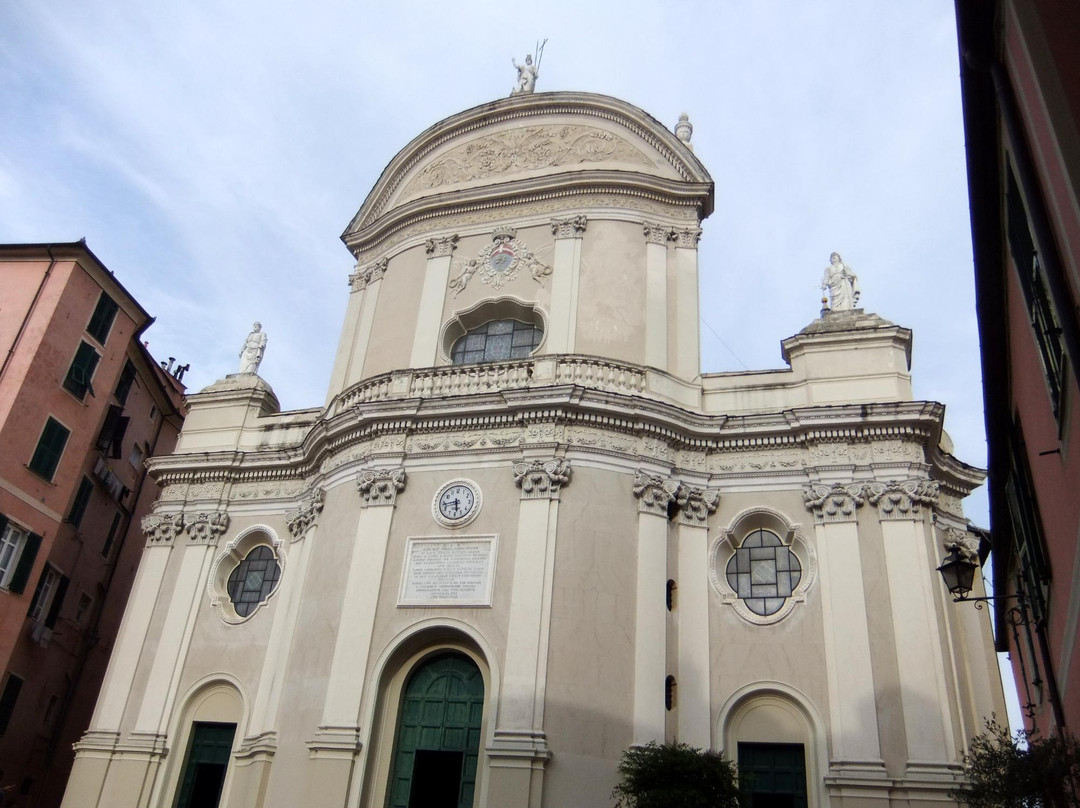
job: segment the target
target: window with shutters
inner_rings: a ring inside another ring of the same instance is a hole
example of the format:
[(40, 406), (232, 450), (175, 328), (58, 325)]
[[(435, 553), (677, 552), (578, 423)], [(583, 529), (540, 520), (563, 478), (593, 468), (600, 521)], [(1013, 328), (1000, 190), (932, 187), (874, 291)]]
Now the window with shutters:
[(0, 587), (16, 593), (23, 592), (31, 571), (42, 540), (41, 536), (33, 533), (13, 523), (0, 513)]
[(116, 398), (121, 404), (125, 404), (134, 381), (136, 373), (135, 368), (131, 361), (127, 360), (122, 371), (114, 394)]
[(108, 337), (118, 311), (118, 304), (114, 301), (103, 291), (100, 296), (90, 321), (87, 326), (86, 331), (97, 340), (100, 344), (104, 345)]
[(70, 431), (54, 418), (49, 417), (46, 423), (28, 467), (32, 471), (49, 481), (52, 480), (59, 463), (68, 439), (70, 435)]
[(116, 405), (110, 405), (96, 444), (98, 450), (108, 454), (112, 459), (119, 459), (122, 455), (122, 442), (131, 418), (123, 415), (123, 407)]
[(100, 356), (92, 346), (85, 342), (81, 342), (63, 383), (64, 388), (81, 400), (85, 398), (86, 393), (94, 394), (91, 382), (95, 370), (100, 360)]
[(33, 620), (43, 624), (50, 629), (54, 627), (65, 596), (68, 583), (68, 578), (60, 573), (53, 566), (47, 564), (41, 575), (32, 600), (28, 615)]
[(24, 680), (13, 673), (9, 673), (0, 698), (0, 735), (4, 734), (10, 722)]
[(121, 512), (115, 513), (104, 543), (101, 550), (101, 554), (104, 558), (108, 558), (114, 545), (117, 533), (121, 520)]
[(91, 480), (84, 475), (81, 481), (70, 511), (68, 517), (68, 521), (76, 527), (80, 526), (91, 496), (93, 489), (93, 484)]

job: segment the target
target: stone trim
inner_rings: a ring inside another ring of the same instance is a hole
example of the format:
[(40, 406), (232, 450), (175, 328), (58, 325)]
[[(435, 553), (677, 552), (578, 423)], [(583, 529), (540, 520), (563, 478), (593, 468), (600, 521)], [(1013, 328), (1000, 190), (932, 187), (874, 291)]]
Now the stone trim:
[(406, 475), (404, 466), (392, 469), (373, 469), (360, 472), (357, 479), (357, 488), (362, 498), (362, 507), (395, 505), (397, 494), (405, 489), (406, 481)]
[(286, 521), (290, 532), (295, 539), (301, 538), (308, 528), (316, 524), (325, 501), (325, 492), (319, 488), (315, 488), (298, 501), (297, 508), (286, 512)]
[(547, 460), (521, 461), (514, 464), (513, 472), (516, 485), (522, 489), (521, 499), (558, 499), (562, 487), (570, 482), (571, 470), (569, 461), (563, 458), (554, 458)]

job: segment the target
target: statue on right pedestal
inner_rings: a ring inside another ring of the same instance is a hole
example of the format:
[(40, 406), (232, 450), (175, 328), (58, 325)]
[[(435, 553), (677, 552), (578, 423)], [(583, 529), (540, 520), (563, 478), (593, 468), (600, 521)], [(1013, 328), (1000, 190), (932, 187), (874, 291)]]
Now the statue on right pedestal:
[(830, 259), (830, 263), (825, 269), (822, 279), (821, 286), (822, 291), (828, 290), (829, 300), (829, 309), (833, 311), (851, 310), (856, 308), (860, 295), (857, 276), (851, 267), (844, 263), (838, 252), (832, 252)]

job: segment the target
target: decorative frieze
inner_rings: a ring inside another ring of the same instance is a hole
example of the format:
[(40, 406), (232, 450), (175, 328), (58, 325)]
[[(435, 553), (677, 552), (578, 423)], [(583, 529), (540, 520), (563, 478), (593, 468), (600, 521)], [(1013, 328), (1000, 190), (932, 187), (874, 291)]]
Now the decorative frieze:
[(553, 219), (551, 223), (552, 232), (556, 239), (577, 238), (581, 238), (587, 227), (587, 218), (584, 214), (564, 219)]
[(856, 520), (856, 511), (865, 501), (864, 483), (835, 483), (831, 485), (812, 484), (803, 489), (804, 504), (813, 514), (816, 522), (821, 523), (852, 522)]
[(521, 461), (514, 464), (513, 471), (515, 482), (522, 490), (522, 499), (558, 499), (561, 488), (569, 483), (571, 471), (569, 461), (563, 458), (553, 458), (548, 460)]
[(698, 227), (693, 228), (673, 230), (673, 237), (676, 248), (692, 249), (696, 249), (700, 240), (702, 233), (702, 229)]
[(937, 503), (939, 492), (939, 482), (919, 478), (903, 481), (874, 482), (866, 484), (866, 496), (870, 503), (878, 506), (879, 516), (882, 520), (920, 519), (922, 515), (924, 506), (933, 506)]
[(372, 283), (381, 280), (385, 273), (388, 266), (388, 258), (384, 257), (375, 263), (363, 268), (357, 266), (356, 270), (349, 276), (349, 283), (352, 291), (361, 291), (365, 289)]
[(633, 489), (634, 496), (638, 498), (639, 513), (645, 513), (668, 517), (669, 507), (675, 500), (680, 487), (679, 480), (649, 474), (641, 471), (636, 471)]
[(228, 529), (229, 515), (223, 511), (217, 512), (198, 512), (185, 514), (183, 519), (184, 529), (188, 535), (189, 544), (210, 545), (216, 545), (218, 538)]
[(373, 469), (362, 471), (359, 475), (357, 481), (357, 488), (361, 495), (363, 507), (395, 505), (397, 494), (405, 489), (406, 479), (406, 474), (403, 466), (392, 469)]
[(681, 484), (675, 495), (675, 501), (679, 508), (678, 515), (678, 521), (682, 524), (699, 527), (707, 527), (709, 515), (716, 511), (720, 500), (719, 490), (694, 487)]
[(450, 256), (453, 252), (459, 239), (457, 234), (444, 237), (427, 239), (425, 243), (425, 250), (428, 256), (434, 258)]
[(299, 501), (297, 508), (286, 512), (286, 519), (289, 530), (295, 539), (301, 538), (309, 528), (316, 523), (323, 507), (325, 499), (325, 492), (320, 488), (316, 488)]
[(143, 517), (141, 521), (141, 527), (147, 541), (147, 546), (171, 545), (177, 535), (183, 532), (183, 516), (180, 512), (171, 514), (151, 514)]
[(643, 224), (643, 232), (647, 243), (665, 245), (673, 239), (674, 233), (672, 227), (645, 221)]

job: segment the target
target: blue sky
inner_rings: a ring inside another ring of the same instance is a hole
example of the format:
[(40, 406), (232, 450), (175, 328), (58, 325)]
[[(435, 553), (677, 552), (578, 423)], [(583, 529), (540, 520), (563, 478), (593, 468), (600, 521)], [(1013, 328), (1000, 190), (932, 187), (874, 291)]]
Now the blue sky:
[[(338, 237), (391, 157), (420, 131), (450, 114), (509, 94), (516, 74), (511, 64), (548, 37), (537, 89), (590, 91), (624, 98), (672, 127), (684, 110), (695, 127), (692, 144), (716, 181), (716, 210), (705, 224), (700, 251), (703, 370), (782, 367), (779, 343), (818, 316), (821, 272), (834, 249), (859, 273), (864, 308), (914, 330), (913, 374), (916, 397), (943, 401), (959, 458), (981, 467), (985, 454), (955, 27), (950, 3), (927, 0), (644, 2), (256, 2), (150, 4), (128, 0), (7, 0), (0, 13), (0, 242), (87, 241), (92, 249), (158, 320), (145, 335), (155, 356), (192, 364), (185, 380), (194, 391), (236, 369), (238, 350), (254, 319), (261, 320), (270, 340), (261, 371), (287, 409), (322, 405), (347, 295), (351, 259)], [(986, 525), (986, 497), (980, 490), (968, 502), (969, 517)]]

